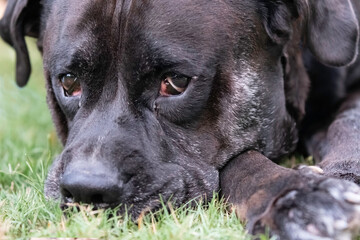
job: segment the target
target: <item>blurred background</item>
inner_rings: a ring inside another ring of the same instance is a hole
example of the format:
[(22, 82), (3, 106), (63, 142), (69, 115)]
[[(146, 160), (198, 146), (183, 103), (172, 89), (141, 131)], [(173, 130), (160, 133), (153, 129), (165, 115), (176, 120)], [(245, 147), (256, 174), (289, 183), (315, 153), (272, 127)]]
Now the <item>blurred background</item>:
[(0, 0), (0, 19), (2, 17), (5, 9), (6, 3), (8, 1), (4, 0)]
[[(36, 165), (39, 159), (46, 162), (45, 167), (49, 165), (51, 160), (49, 156), (57, 153), (60, 147), (58, 143), (46, 102), (45, 85), (42, 70), (41, 56), (36, 47), (36, 39), (26, 39), (30, 55), (32, 67), (31, 77), (29, 83), (23, 88), (19, 88), (15, 82), (15, 51), (0, 38), (0, 189), (7, 189), (12, 183), (14, 178), (10, 175), (15, 170), (26, 174), (29, 170), (29, 165)], [(0, 0), (0, 17), (3, 16), (6, 0)]]

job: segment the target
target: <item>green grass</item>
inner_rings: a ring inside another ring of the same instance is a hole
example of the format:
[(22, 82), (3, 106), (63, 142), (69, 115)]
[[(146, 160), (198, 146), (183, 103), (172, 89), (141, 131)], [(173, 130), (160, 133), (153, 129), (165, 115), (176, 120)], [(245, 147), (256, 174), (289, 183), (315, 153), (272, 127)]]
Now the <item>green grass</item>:
[(46, 199), (43, 194), (43, 184), (46, 177), (47, 170), (52, 160), (61, 150), (61, 146), (57, 140), (45, 99), (45, 90), (40, 55), (35, 48), (35, 42), (31, 39), (27, 39), (30, 46), (33, 71), (29, 84), (23, 89), (18, 88), (15, 83), (14, 54), (13, 50), (0, 40), (0, 239), (28, 239), (32, 237), (73, 237), (109, 239), (251, 239), (245, 233), (244, 228), (235, 215), (226, 211), (226, 205), (216, 197), (210, 204), (200, 204), (192, 208), (185, 206), (171, 211), (166, 208), (157, 213), (145, 216), (139, 223), (132, 222), (125, 216), (116, 216), (111, 210), (95, 212), (84, 206), (78, 210), (73, 209), (64, 214), (59, 207), (59, 203)]

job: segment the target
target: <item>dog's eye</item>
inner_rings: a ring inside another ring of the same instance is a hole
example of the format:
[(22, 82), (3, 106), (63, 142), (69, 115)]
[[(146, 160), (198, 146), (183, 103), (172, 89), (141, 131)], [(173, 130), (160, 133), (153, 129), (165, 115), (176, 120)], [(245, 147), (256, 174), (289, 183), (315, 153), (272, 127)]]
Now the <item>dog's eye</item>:
[(165, 96), (181, 95), (186, 89), (189, 83), (191, 78), (185, 76), (173, 74), (168, 74), (163, 77), (160, 90), (160, 95)]
[(67, 97), (79, 96), (80, 95), (82, 90), (81, 89), (80, 83), (75, 75), (74, 75), (70, 73), (63, 75), (60, 80), (61, 80), (61, 84)]

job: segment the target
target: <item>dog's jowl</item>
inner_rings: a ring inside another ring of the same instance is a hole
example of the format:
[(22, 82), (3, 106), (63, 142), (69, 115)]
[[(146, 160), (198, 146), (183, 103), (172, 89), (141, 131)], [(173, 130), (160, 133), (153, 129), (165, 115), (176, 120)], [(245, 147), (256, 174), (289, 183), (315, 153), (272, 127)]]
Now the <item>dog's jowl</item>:
[[(159, 197), (180, 204), (201, 196), (212, 196), (213, 191), (219, 191), (233, 204), (240, 219), (246, 219), (249, 232), (256, 233), (270, 227), (271, 233), (281, 239), (352, 239), (360, 228), (360, 144), (360, 62), (357, 58), (359, 34), (357, 15), (360, 4), (354, 0), (235, 0), (135, 0), (113, 1), (83, 0), (10, 0), (0, 26), (1, 37), (16, 50), (16, 80), (19, 86), (26, 86), (31, 68), (24, 38), (27, 34), (38, 39), (38, 47), (43, 56), (48, 104), (59, 136), (64, 146), (63, 152), (55, 159), (47, 178), (45, 192), (48, 197), (60, 198), (63, 203), (91, 203), (100, 208), (131, 205), (130, 212), (135, 219), (143, 210), (154, 210), (160, 207)], [(273, 162), (297, 150), (315, 157), (317, 166), (289, 169), (280, 166)]]

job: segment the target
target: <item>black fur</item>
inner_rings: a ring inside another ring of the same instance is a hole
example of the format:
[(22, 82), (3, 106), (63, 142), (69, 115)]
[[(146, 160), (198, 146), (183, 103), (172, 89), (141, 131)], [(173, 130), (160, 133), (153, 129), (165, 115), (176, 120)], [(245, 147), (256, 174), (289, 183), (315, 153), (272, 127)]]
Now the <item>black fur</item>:
[[(224, 194), (238, 207), (240, 217), (246, 217), (255, 227), (258, 222), (268, 224), (275, 232), (285, 226), (276, 226), (282, 216), (282, 200), (288, 200), (287, 191), (306, 192), (305, 196), (297, 198), (299, 204), (307, 201), (307, 196), (317, 195), (312, 183), (325, 181), (327, 177), (306, 176), (301, 172), (280, 167), (269, 160), (275, 161), (295, 151), (301, 133), (304, 148), (321, 160), (328, 176), (335, 176), (340, 171), (345, 174), (349, 161), (333, 164), (327, 157), (329, 146), (339, 146), (318, 134), (328, 127), (340, 132), (351, 125), (344, 124), (338, 129), (332, 120), (344, 120), (336, 111), (342, 111), (344, 116), (358, 107), (346, 101), (352, 87), (360, 85), (357, 68), (350, 66), (340, 69), (333, 69), (320, 64), (344, 66), (355, 61), (358, 41), (358, 24), (349, 1), (345, 0), (289, 0), (224, 1), (190, 0), (166, 1), (162, 0), (118, 1), (65, 0), (21, 1), (10, 1), (0, 28), (1, 36), (14, 47), (17, 53), (17, 83), (21, 86), (25, 85), (31, 71), (24, 39), (26, 34), (38, 38), (38, 46), (43, 55), (48, 104), (59, 136), (65, 148), (54, 162), (45, 185), (45, 195), (60, 199), (65, 203), (78, 202), (92, 203), (99, 208), (113, 207), (121, 203), (132, 207), (128, 211), (135, 217), (145, 211), (160, 208), (159, 195), (165, 200), (171, 199), (178, 204), (200, 196), (209, 196), (221, 186)], [(185, 92), (179, 95), (167, 97), (160, 94), (162, 80), (170, 74), (183, 76), (191, 80)], [(69, 98), (61, 84), (62, 77), (70, 73), (75, 76), (81, 85), (81, 94)], [(348, 206), (346, 216), (357, 219), (358, 215), (353, 205), (345, 204), (343, 199), (327, 200)], [(317, 203), (330, 196), (326, 192), (313, 201)], [(354, 187), (339, 180), (346, 190)], [(347, 145), (355, 147), (356, 137)], [(297, 235), (290, 231), (279, 236)], [(340, 92), (334, 86), (341, 86), (344, 91)], [(323, 187), (330, 191), (334, 185)], [(352, 97), (351, 103), (356, 103), (356, 97)]]

